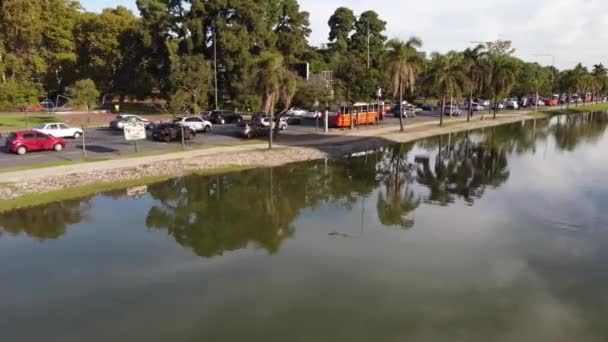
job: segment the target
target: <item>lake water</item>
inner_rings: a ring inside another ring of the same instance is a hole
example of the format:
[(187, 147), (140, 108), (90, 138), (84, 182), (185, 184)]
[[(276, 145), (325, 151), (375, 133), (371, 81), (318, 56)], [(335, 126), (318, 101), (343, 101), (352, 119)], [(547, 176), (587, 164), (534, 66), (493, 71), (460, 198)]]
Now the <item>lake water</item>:
[(3, 341), (537, 341), (608, 341), (608, 288), (608, 115), (596, 114), (556, 118), (440, 137), (356, 154), (337, 161), (321, 161), (207, 177), (186, 177), (148, 186), (145, 194), (130, 196), (123, 190), (0, 214), (0, 335)]

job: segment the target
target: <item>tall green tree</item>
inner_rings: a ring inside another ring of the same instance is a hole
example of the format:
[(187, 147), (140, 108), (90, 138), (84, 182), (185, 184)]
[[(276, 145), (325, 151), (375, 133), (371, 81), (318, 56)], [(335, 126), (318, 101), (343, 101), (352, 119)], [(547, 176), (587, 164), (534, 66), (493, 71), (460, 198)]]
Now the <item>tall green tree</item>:
[[(274, 114), (278, 107), (280, 113), (286, 112), (289, 108), (297, 89), (297, 76), (285, 66), (283, 55), (273, 51), (263, 53), (257, 62), (256, 66), (256, 70), (253, 81), (253, 86), (261, 101), (263, 111), (270, 114), (271, 122), (274, 120), (278, 123), (281, 116)], [(273, 145), (273, 131), (272, 126), (269, 129), (269, 150)], [(279, 124), (274, 127), (278, 130)]]
[(345, 53), (348, 49), (350, 36), (354, 28), (356, 20), (354, 13), (351, 9), (343, 7), (339, 7), (329, 19), (328, 24), (330, 29), (329, 34), (329, 46), (335, 55)]
[[(152, 77), (155, 85), (160, 91), (161, 95), (167, 97), (172, 93), (171, 76), (171, 58), (176, 55), (177, 46), (176, 37), (179, 37), (180, 17), (175, 14), (183, 13), (181, 1), (169, 0), (137, 0), (136, 3), (142, 18), (142, 22), (145, 32), (144, 41), (146, 47), (149, 51), (146, 56), (148, 63), (146, 68)], [(197, 8), (194, 3), (192, 8)]]
[(187, 112), (194, 114), (198, 114), (202, 108), (206, 107), (208, 102), (211, 86), (212, 73), (207, 60), (201, 55), (188, 55), (179, 57), (173, 62), (171, 73), (174, 92), (171, 97), (171, 108), (178, 113)]
[(76, 81), (77, 73), (75, 72), (77, 59), (76, 46), (74, 39), (74, 30), (81, 14), (82, 8), (79, 2), (75, 0), (47, 0), (41, 2), (41, 15), (40, 19), (42, 27), (41, 48), (41, 53), (47, 65), (47, 72), (44, 79), (47, 90), (62, 92), (64, 87)]
[(608, 69), (601, 63), (593, 66), (592, 75), (594, 79), (595, 85), (596, 86), (595, 91), (593, 95), (595, 101), (598, 95), (605, 95), (608, 90)]
[(77, 106), (85, 106), (88, 111), (95, 106), (99, 98), (100, 93), (97, 89), (96, 85), (94, 81), (90, 79), (77, 80), (69, 89), (69, 93), (71, 98), (72, 103)]
[(494, 120), (498, 109), (498, 101), (501, 97), (505, 96), (510, 92), (516, 81), (517, 73), (517, 65), (514, 59), (506, 54), (495, 53), (490, 55), (487, 81), (488, 83), (488, 87), (494, 99)]
[(301, 11), (297, 0), (280, 0), (278, 3), (278, 14), (276, 26), (274, 30), (276, 37), (276, 48), (285, 57), (285, 62), (289, 64), (304, 61), (303, 58), (308, 49), (308, 43), (307, 39), (311, 32), (309, 18), (309, 12)]
[(417, 75), (423, 62), (418, 54), (416, 49), (422, 47), (422, 41), (416, 37), (411, 37), (406, 43), (397, 39), (390, 40), (385, 47), (387, 51), (385, 60), (387, 73), (390, 80), (391, 88), (394, 95), (399, 94), (400, 117), (400, 130), (404, 131), (403, 120), (403, 95), (404, 91), (408, 90), (413, 94), (415, 87)]
[(119, 89), (120, 85), (119, 79), (124, 71), (124, 57), (120, 39), (127, 30), (133, 30), (137, 24), (137, 19), (132, 12), (121, 6), (113, 9), (104, 9), (101, 14), (89, 13), (83, 14), (76, 28), (75, 34), (78, 57), (78, 66), (81, 76), (95, 79), (102, 94), (113, 94)]
[(519, 81), (515, 88), (519, 95), (526, 96), (532, 93), (535, 93), (535, 111), (537, 110), (538, 104), (538, 100), (540, 97), (540, 92), (551, 93), (551, 77), (550, 70), (542, 67), (536, 63), (523, 63), (520, 73)]
[(487, 54), (484, 45), (480, 44), (473, 48), (467, 48), (464, 52), (464, 58), (467, 65), (469, 82), (468, 81), (469, 97), (469, 107), (467, 113), (467, 121), (469, 121), (472, 114), (472, 109), (473, 97), (475, 93), (482, 91), (485, 75), (487, 68)]
[(444, 55), (436, 53), (433, 54), (428, 77), (428, 81), (435, 93), (440, 95), (441, 102), (440, 125), (443, 125), (443, 121), (445, 112), (446, 97), (450, 94), (457, 95), (463, 93), (467, 84), (467, 66), (464, 60), (464, 54), (453, 51), (451, 51)]

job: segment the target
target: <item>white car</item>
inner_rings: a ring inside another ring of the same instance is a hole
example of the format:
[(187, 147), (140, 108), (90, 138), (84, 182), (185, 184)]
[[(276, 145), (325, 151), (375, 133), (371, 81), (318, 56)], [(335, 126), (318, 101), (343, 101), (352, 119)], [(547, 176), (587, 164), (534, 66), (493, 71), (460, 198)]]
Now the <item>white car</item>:
[[(505, 106), (503, 102), (499, 102), (498, 104), (498, 108), (496, 109), (500, 110), (505, 108)], [(496, 105), (494, 102), (491, 106), (491, 109), (495, 109)]]
[(187, 127), (193, 132), (204, 132), (206, 133), (210, 131), (212, 127), (212, 122), (205, 120), (200, 117), (192, 116), (188, 116), (186, 117), (179, 117), (174, 120), (174, 122), (179, 124), (185, 127)]
[(147, 129), (150, 124), (150, 122), (148, 119), (142, 118), (136, 115), (126, 114), (122, 114), (124, 115), (118, 115), (115, 119), (110, 122), (109, 127), (112, 129), (122, 130), (124, 128), (124, 124), (127, 122), (142, 122)]
[(485, 107), (484, 106), (474, 102), (473, 104), (472, 102), (471, 110), (474, 111), (484, 111), (485, 109)]
[(517, 100), (514, 100), (513, 99), (505, 101), (505, 107), (508, 109), (518, 109), (519, 107)]
[(286, 112), (286, 115), (290, 116), (301, 117), (306, 117), (306, 116), (309, 112), (306, 110), (295, 108), (291, 108), (290, 110)]
[(454, 105), (449, 105), (449, 104), (444, 107), (444, 113), (445, 115), (454, 116), (458, 116), (462, 113), (461, 112), (458, 106)]
[[(269, 127), (270, 125), (270, 117), (259, 117), (254, 120), (254, 124), (264, 127)], [(288, 127), (287, 120), (283, 117), (281, 117), (279, 123), (279, 129), (282, 130), (286, 130)], [(273, 124), (273, 128), (275, 127)]]
[(310, 119), (317, 119), (322, 117), (322, 113), (318, 111), (309, 111), (302, 115), (303, 118)]
[(82, 136), (83, 132), (82, 128), (70, 127), (63, 123), (47, 123), (41, 124), (32, 129), (42, 133), (51, 135), (55, 137), (62, 138), (72, 138), (76, 139)]

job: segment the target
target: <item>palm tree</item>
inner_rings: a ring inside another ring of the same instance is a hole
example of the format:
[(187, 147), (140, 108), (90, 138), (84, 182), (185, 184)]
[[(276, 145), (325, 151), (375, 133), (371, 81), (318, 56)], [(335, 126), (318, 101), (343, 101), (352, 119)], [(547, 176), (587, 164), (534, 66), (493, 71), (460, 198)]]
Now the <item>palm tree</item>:
[(443, 121), (445, 110), (445, 103), (447, 94), (461, 94), (467, 83), (467, 72), (463, 54), (451, 51), (444, 55), (437, 53), (433, 53), (432, 57), (431, 66), (429, 73), (429, 82), (432, 88), (434, 88), (441, 98), (441, 106), (440, 125), (443, 125)]
[(485, 57), (488, 55), (485, 51), (485, 45), (479, 43), (474, 49), (468, 48), (464, 51), (464, 56), (469, 72), (469, 109), (467, 115), (467, 121), (469, 121), (472, 114), (472, 105), (474, 92), (479, 91), (483, 84), (484, 74), (486, 68)]
[[(286, 111), (289, 107), (297, 88), (297, 80), (295, 75), (285, 67), (283, 57), (279, 53), (273, 52), (266, 52), (261, 55), (256, 66), (257, 70), (253, 79), (253, 86), (256, 93), (260, 96), (262, 105), (262, 110), (270, 115), (271, 122), (269, 130), (269, 149), (272, 149), (273, 139), (273, 135), (272, 122), (278, 122), (279, 117), (275, 117), (275, 110), (279, 104), (283, 105), (281, 113)], [(278, 131), (279, 125), (276, 124), (274, 129)]]
[(422, 65), (423, 61), (417, 53), (416, 48), (422, 47), (422, 41), (416, 37), (411, 37), (406, 43), (398, 39), (393, 39), (386, 43), (387, 54), (385, 61), (389, 78), (391, 83), (393, 94), (399, 93), (400, 126), (400, 130), (404, 131), (403, 118), (403, 110), (402, 106), (403, 100), (403, 90), (408, 88), (412, 94), (415, 88), (416, 75)]
[[(604, 94), (608, 88), (608, 71), (601, 63), (593, 66), (592, 76), (593, 76), (595, 83), (597, 95)], [(596, 101), (596, 95), (594, 92), (593, 97)]]
[(508, 55), (500, 54), (495, 54), (490, 57), (488, 80), (489, 87), (494, 97), (494, 114), (493, 118), (496, 119), (496, 115), (498, 108), (498, 100), (499, 98), (508, 94), (516, 82), (517, 66), (514, 59)]

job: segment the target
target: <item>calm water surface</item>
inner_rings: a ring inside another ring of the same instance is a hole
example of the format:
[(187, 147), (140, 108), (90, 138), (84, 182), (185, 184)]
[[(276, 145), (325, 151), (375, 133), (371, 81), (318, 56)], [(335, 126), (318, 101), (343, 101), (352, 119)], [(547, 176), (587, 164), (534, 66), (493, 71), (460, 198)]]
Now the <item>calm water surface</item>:
[(453, 135), (357, 154), (338, 161), (323, 161), (209, 177), (188, 177), (150, 186), (141, 197), (129, 197), (124, 190), (0, 214), (0, 335), (3, 341), (608, 341), (608, 290), (608, 115), (597, 114), (557, 118)]

